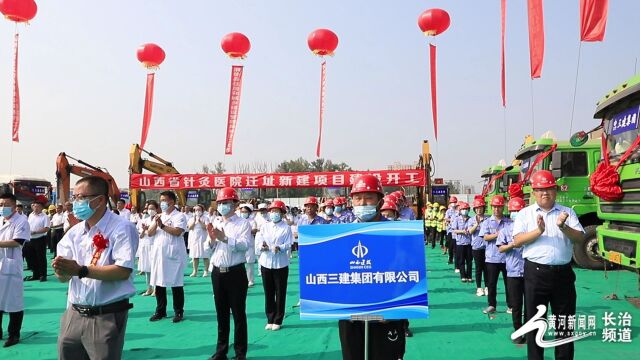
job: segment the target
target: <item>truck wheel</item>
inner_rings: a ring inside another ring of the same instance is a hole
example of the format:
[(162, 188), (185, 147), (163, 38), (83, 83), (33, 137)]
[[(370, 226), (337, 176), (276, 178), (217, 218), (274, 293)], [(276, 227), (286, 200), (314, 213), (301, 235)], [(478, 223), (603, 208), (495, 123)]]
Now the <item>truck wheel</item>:
[(593, 270), (604, 270), (604, 262), (598, 251), (599, 247), (596, 232), (597, 225), (591, 225), (584, 228), (585, 232), (585, 236), (581, 241), (574, 243), (574, 252), (573, 257), (577, 265), (582, 268)]

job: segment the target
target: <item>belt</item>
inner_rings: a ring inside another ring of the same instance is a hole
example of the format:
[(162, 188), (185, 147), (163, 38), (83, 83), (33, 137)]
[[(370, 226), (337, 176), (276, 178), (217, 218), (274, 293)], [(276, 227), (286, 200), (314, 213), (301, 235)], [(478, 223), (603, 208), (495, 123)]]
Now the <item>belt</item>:
[(221, 267), (213, 266), (213, 270), (220, 273), (226, 273), (235, 270), (244, 268), (244, 263), (242, 263), (229, 267)]
[(525, 262), (540, 269), (550, 270), (551, 271), (563, 271), (571, 269), (571, 265), (570, 263), (559, 265), (551, 265), (541, 264), (525, 259)]
[(129, 303), (129, 299), (125, 299), (120, 301), (105, 305), (99, 306), (89, 306), (72, 304), (72, 308), (80, 314), (81, 316), (88, 317), (118, 312), (126, 310), (133, 308), (133, 304)]

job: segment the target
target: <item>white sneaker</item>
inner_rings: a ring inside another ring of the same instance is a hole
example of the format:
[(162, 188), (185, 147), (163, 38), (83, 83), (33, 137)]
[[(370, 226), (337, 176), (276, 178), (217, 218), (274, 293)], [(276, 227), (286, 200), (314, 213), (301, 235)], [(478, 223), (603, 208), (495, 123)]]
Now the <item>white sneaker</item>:
[(478, 288), (476, 292), (476, 296), (483, 296), (484, 294), (484, 292), (482, 288)]
[(206, 271), (205, 271), (202, 276), (203, 277), (208, 277), (209, 275), (210, 274)]
[(506, 313), (511, 314), (512, 312), (512, 308), (508, 308), (506, 311)]
[(248, 282), (248, 287), (253, 287), (254, 285), (254, 283), (252, 282)]
[(188, 276), (192, 277), (196, 277), (197, 275), (197, 273), (195, 272), (193, 272)]
[(453, 272), (458, 273), (461, 271), (459, 269), (454, 269), (456, 270)]
[(271, 324), (267, 324), (265, 327), (265, 330), (272, 330), (272, 327), (275, 326)]
[(278, 331), (281, 327), (281, 325), (273, 324), (271, 328), (272, 331)]
[(484, 295), (487, 296), (488, 296), (489, 290), (488, 292), (488, 287), (485, 287), (484, 290)]

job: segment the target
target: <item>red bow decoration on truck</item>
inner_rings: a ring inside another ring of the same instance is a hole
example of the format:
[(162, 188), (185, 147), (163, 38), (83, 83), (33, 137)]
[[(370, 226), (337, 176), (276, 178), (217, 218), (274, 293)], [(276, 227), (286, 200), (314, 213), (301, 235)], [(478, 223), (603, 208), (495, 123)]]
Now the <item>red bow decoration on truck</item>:
[(95, 266), (100, 258), (104, 250), (108, 247), (109, 243), (109, 242), (101, 233), (97, 233), (97, 234), (93, 236), (93, 245), (95, 249), (90, 265)]
[(593, 193), (604, 201), (618, 201), (622, 199), (624, 194), (620, 185), (620, 176), (617, 169), (632, 155), (634, 151), (640, 144), (640, 137), (637, 138), (620, 158), (618, 162), (615, 166), (610, 164), (609, 155), (606, 136), (602, 135), (602, 145), (603, 159), (604, 161), (599, 164), (594, 172), (590, 177), (590, 188)]

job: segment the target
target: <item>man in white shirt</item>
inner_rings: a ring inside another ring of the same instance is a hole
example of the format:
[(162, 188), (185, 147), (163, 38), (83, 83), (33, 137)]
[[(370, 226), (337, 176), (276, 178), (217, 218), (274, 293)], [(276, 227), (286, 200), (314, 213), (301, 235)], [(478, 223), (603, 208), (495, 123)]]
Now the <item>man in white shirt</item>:
[(218, 335), (216, 351), (209, 359), (216, 360), (226, 359), (229, 346), (230, 312), (234, 315), (234, 341), (235, 359), (242, 360), (246, 359), (248, 343), (246, 309), (246, 301), (248, 286), (248, 281), (244, 264), (246, 260), (246, 254), (251, 235), (251, 226), (248, 221), (234, 214), (240, 200), (234, 188), (224, 188), (219, 190), (217, 194), (218, 212), (222, 215), (222, 219), (210, 223), (207, 228), (213, 249), (210, 264), (210, 268), (218, 328)]
[(175, 207), (177, 196), (171, 191), (165, 191), (160, 194), (160, 206), (162, 213), (155, 216), (155, 221), (149, 228), (147, 232), (149, 236), (157, 235), (154, 240), (154, 257), (152, 261), (151, 277), (150, 282), (155, 288), (157, 306), (155, 312), (149, 320), (157, 321), (167, 316), (166, 311), (167, 303), (166, 288), (171, 286), (172, 292), (174, 313), (173, 322), (177, 323), (183, 320), (184, 312), (184, 283), (183, 279), (187, 256), (186, 247), (182, 236), (187, 227), (185, 216)]
[(117, 201), (116, 207), (118, 211), (118, 215), (124, 219), (128, 221), (129, 221), (129, 219), (131, 214), (130, 210), (125, 207), (125, 202), (122, 198)]
[(66, 233), (71, 227), (79, 222), (79, 221), (73, 214), (73, 207), (71, 202), (67, 201), (64, 205), (63, 220), (64, 218), (63, 229), (64, 233)]
[(58, 339), (58, 356), (61, 360), (92, 359), (121, 359), (129, 308), (134, 307), (128, 301), (136, 292), (133, 282), (133, 270), (138, 242), (138, 234), (133, 224), (107, 210), (108, 196), (108, 183), (103, 179), (94, 175), (80, 179), (74, 187), (73, 208), (75, 216), (82, 221), (68, 231), (58, 245), (57, 256), (52, 263), (57, 278), (62, 282), (68, 282), (68, 306), (62, 317), (60, 332)]
[(51, 229), (51, 240), (53, 248), (54, 258), (57, 254), (57, 245), (60, 240), (64, 234), (63, 226), (64, 226), (63, 206), (59, 204), (59, 205), (55, 206), (55, 213), (51, 217), (50, 223)]
[(31, 281), (38, 280), (42, 282), (47, 281), (46, 240), (50, 225), (49, 217), (42, 211), (46, 203), (47, 199), (43, 197), (37, 197), (35, 202), (32, 204), (33, 212), (29, 215), (28, 220), (30, 226), (31, 232), (30, 246), (32, 250), (32, 266), (33, 276), (28, 277), (24, 280)]
[(30, 238), (30, 231), (29, 224), (26, 218), (16, 212), (16, 198), (12, 193), (0, 194), (0, 338), (2, 338), (2, 319), (4, 311), (9, 314), (8, 338), (3, 347), (13, 346), (19, 342), (21, 328), (24, 312), (24, 285), (22, 279), (23, 268), (22, 263), (22, 247)]

